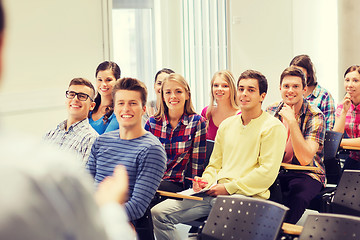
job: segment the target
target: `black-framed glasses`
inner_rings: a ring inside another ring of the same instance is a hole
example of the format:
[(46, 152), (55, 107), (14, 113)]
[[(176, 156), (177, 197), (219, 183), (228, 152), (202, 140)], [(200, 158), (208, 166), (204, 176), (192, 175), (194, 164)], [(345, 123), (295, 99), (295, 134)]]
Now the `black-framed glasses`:
[(82, 101), (86, 101), (89, 97), (92, 102), (94, 100), (87, 94), (83, 93), (79, 93), (72, 91), (66, 91), (66, 97), (69, 99), (74, 99), (76, 95), (78, 99), (78, 100)]

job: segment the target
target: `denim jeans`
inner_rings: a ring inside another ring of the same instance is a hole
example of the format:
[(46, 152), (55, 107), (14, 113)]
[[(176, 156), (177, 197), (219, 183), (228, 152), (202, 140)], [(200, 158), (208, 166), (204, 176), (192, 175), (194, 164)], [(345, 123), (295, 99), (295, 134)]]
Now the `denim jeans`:
[(213, 205), (214, 205), (216, 198), (204, 194), (199, 197), (203, 197), (203, 201), (191, 200), (183, 199), (185, 200), (177, 200), (169, 199), (162, 202), (158, 204), (151, 209), (152, 217), (153, 217), (154, 231), (157, 240), (169, 239), (170, 240), (180, 240), (180, 237), (176, 229), (175, 225), (179, 223), (184, 223), (192, 221), (197, 219), (201, 217), (208, 216)]

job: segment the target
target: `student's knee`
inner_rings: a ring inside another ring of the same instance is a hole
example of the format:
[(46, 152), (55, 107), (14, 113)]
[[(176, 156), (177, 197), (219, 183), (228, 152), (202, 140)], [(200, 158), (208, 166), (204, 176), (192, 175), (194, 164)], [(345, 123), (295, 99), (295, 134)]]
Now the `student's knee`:
[(165, 205), (161, 203), (156, 205), (151, 209), (151, 213), (154, 224), (156, 224), (158, 222), (167, 222), (169, 221), (167, 212), (168, 212), (166, 207), (163, 206)]

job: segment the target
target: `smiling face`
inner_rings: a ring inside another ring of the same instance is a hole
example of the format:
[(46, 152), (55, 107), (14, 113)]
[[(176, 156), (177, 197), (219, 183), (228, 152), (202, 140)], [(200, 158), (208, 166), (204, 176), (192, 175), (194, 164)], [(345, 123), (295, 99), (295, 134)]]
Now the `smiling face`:
[(104, 97), (107, 96), (111, 95), (113, 87), (116, 81), (116, 79), (113, 73), (109, 68), (108, 70), (100, 71), (98, 72), (97, 76), (96, 87), (99, 94)]
[[(80, 101), (77, 95), (76, 97), (72, 99), (66, 98), (66, 105), (68, 113), (68, 118), (71, 118), (74, 122), (76, 121), (80, 121), (88, 117), (89, 111), (93, 110), (95, 106), (95, 102), (94, 102), (89, 98), (85, 101)], [(78, 93), (84, 93), (90, 96), (94, 96), (93, 90), (88, 87), (89, 86), (81, 85), (71, 85), (68, 89), (68, 91), (72, 91)]]
[(357, 72), (359, 71), (354, 71), (347, 73), (345, 76), (344, 82), (344, 86), (346, 91), (350, 96), (353, 101), (358, 98), (360, 97), (360, 74)]
[(218, 76), (218, 77), (215, 78), (212, 85), (212, 93), (214, 98), (217, 102), (226, 100), (227, 101), (229, 100), (230, 96), (230, 87), (227, 81)]
[(117, 90), (114, 96), (114, 112), (120, 127), (121, 128), (126, 128), (127, 130), (140, 127), (141, 129), (142, 117), (145, 112), (146, 107), (142, 105), (141, 93), (137, 91), (127, 90)]
[(284, 77), (280, 86), (280, 90), (282, 98), (284, 102), (285, 103), (290, 106), (297, 106), (302, 105), (304, 93), (306, 92), (306, 86), (304, 87), (302, 83), (302, 79), (300, 78), (301, 77), (288, 75)]
[(260, 92), (257, 79), (249, 78), (245, 79), (241, 79), (238, 84), (238, 89), (237, 94), (241, 110), (243, 112), (249, 111), (260, 108), (261, 110), (261, 105), (266, 95), (266, 93), (262, 93), (260, 96)]
[(189, 100), (189, 95), (181, 84), (173, 80), (167, 80), (163, 85), (163, 98), (164, 102), (169, 110), (169, 114), (171, 112), (178, 112), (176, 113), (182, 112), (183, 114), (186, 100)]

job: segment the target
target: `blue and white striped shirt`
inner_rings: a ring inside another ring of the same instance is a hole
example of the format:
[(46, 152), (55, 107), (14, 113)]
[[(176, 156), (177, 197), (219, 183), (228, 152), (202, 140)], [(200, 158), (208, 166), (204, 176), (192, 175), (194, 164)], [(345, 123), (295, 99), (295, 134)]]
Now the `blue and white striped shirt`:
[(96, 185), (102, 181), (106, 177), (112, 175), (114, 169), (119, 163), (126, 167), (129, 177), (129, 201), (124, 205), (130, 221), (135, 220), (143, 216), (151, 201), (154, 196), (162, 178), (166, 167), (166, 152), (158, 139), (149, 132), (138, 138), (129, 140), (120, 139), (119, 130), (115, 130), (99, 136), (93, 145), (87, 166), (87, 168), (95, 180)]
[(45, 135), (43, 139), (48, 142), (56, 145), (59, 149), (68, 151), (72, 151), (82, 161), (82, 165), (85, 166), (90, 154), (91, 148), (98, 134), (90, 125), (87, 118), (83, 120), (75, 123), (70, 126), (66, 132), (67, 119), (59, 124), (56, 128), (50, 131)]

